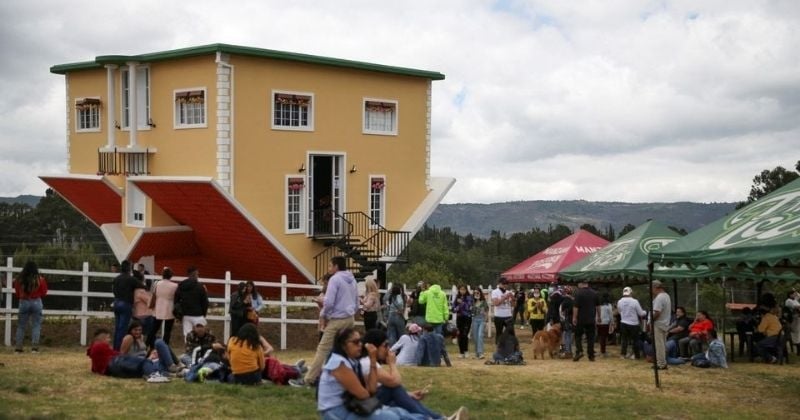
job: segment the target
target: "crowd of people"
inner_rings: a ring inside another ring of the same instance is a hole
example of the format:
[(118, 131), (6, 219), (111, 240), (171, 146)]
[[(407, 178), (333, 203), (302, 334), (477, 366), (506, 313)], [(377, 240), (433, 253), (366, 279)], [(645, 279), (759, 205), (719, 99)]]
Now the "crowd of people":
[[(288, 365), (277, 359), (269, 342), (258, 333), (258, 311), (265, 305), (253, 282), (241, 282), (231, 300), (229, 312), (233, 334), (224, 344), (207, 327), (209, 301), (206, 289), (198, 280), (198, 269), (190, 266), (183, 281), (174, 281), (172, 269), (164, 268), (159, 279), (154, 282), (141, 264), (135, 268), (126, 260), (114, 268), (119, 272), (113, 281), (114, 329), (98, 328), (87, 351), (93, 372), (116, 377), (144, 377), (148, 382), (158, 383), (181, 377), (188, 382), (216, 381), (244, 385), (273, 384), (318, 387), (317, 408), (323, 418), (345, 418), (354, 413), (374, 419), (415, 418), (445, 418), (422, 404), (426, 389), (409, 392), (403, 386), (398, 366), (452, 366), (444, 340), (455, 337), (460, 358), (486, 359), (484, 340), (491, 305), (495, 330), (494, 351), (485, 364), (526, 364), (514, 326), (536, 333), (550, 330), (559, 338), (557, 358), (596, 361), (595, 341), (600, 342), (599, 357), (609, 357), (608, 346), (612, 340), (619, 345), (621, 359), (651, 359), (659, 369), (690, 362), (693, 366), (727, 368), (725, 347), (708, 312), (700, 309), (691, 319), (681, 305), (673, 313), (671, 300), (660, 281), (653, 281), (652, 320), (629, 286), (615, 303), (608, 293), (597, 293), (585, 281), (574, 287), (553, 285), (514, 290), (504, 277), (490, 293), (461, 284), (453, 296), (448, 296), (439, 285), (420, 282), (410, 294), (396, 284), (382, 298), (374, 280), (368, 280), (360, 297), (356, 280), (341, 257), (333, 257), (321, 294), (313, 300), (319, 305), (319, 339), (314, 359), (307, 367), (303, 359)], [(797, 291), (791, 290), (782, 306), (767, 292), (754, 310), (746, 308), (737, 324), (741, 349), (749, 343), (765, 363), (777, 362), (780, 334), (786, 334), (796, 351), (800, 351), (800, 304)], [(31, 324), (31, 350), (36, 353), (40, 336), (43, 297), (47, 294), (47, 282), (31, 261), (14, 280), (14, 288), (21, 303), (15, 351), (20, 353), (27, 326)], [(176, 356), (169, 343), (175, 320), (181, 323), (182, 353)], [(357, 314), (363, 317), (365, 334), (354, 328)], [(467, 410), (463, 407), (449, 418), (464, 418)]]

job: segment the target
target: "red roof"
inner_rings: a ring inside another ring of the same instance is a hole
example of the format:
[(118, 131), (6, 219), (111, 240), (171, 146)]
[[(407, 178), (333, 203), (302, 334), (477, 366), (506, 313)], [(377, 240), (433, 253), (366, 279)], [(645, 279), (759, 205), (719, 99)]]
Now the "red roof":
[(262, 227), (258, 225), (231, 199), (210, 180), (196, 180), (132, 179), (136, 186), (160, 208), (181, 225), (190, 227), (192, 231), (144, 231), (128, 256), (134, 262), (143, 256), (154, 255), (156, 267), (169, 266), (179, 275), (184, 275), (187, 265), (195, 265), (200, 271), (200, 276), (206, 278), (224, 278), (225, 272), (230, 271), (233, 279), (260, 280), (274, 282), (280, 281), (281, 275), (286, 275), (288, 282), (306, 284), (310, 281), (303, 273), (287, 256)]
[(65, 176), (61, 177), (53, 176), (44, 176), (39, 177), (97, 226), (109, 223), (120, 223), (122, 216), (122, 198), (121, 191), (100, 176), (95, 177), (89, 176)]
[(530, 257), (501, 274), (512, 282), (522, 282), (549, 283), (557, 280), (557, 273), (564, 268), (600, 249), (607, 245), (608, 241), (585, 230), (577, 230), (579, 231), (565, 238), (542, 251)]

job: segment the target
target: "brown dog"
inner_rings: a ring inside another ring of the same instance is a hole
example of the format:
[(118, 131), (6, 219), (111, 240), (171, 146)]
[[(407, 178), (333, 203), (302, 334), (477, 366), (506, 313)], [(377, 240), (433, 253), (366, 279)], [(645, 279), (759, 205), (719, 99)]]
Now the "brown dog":
[(554, 324), (549, 331), (542, 330), (535, 333), (531, 341), (533, 350), (533, 358), (536, 359), (538, 354), (544, 361), (544, 354), (546, 350), (552, 359), (554, 359), (560, 347), (561, 341), (561, 331), (560, 324)]

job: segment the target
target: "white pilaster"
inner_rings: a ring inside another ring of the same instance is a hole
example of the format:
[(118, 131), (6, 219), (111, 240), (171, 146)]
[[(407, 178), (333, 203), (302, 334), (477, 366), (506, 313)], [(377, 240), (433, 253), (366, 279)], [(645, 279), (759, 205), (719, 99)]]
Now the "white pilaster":
[(137, 62), (128, 62), (128, 89), (128, 94), (129, 134), (129, 148), (135, 148), (137, 145), (138, 117), (137, 79)]
[(234, 84), (234, 67), (228, 63), (230, 55), (218, 53), (216, 58), (217, 68), (216, 91), (216, 136), (217, 150), (216, 154), (217, 162), (217, 174), (216, 179), (223, 189), (232, 195), (234, 194), (233, 183), (234, 153), (233, 143), (234, 131), (234, 111), (233, 106)]
[(426, 188), (429, 192), (431, 189), (431, 184), (430, 180), (431, 176), (430, 170), (431, 164), (431, 133), (432, 107), (432, 81), (429, 79), (427, 83), (427, 88), (426, 93), (427, 95), (426, 104), (426, 172), (425, 176), (426, 182)]
[(66, 172), (69, 173), (71, 172), (71, 166), (70, 143), (71, 139), (70, 132), (71, 134), (70, 126), (71, 122), (72, 106), (70, 95), (69, 82), (69, 73), (65, 73), (65, 88), (66, 92), (65, 96), (66, 100), (65, 106), (66, 116)]
[(109, 64), (104, 66), (107, 70), (107, 91), (106, 108), (105, 112), (107, 120), (107, 148), (113, 148), (116, 144), (116, 131), (115, 116), (117, 115), (116, 108), (114, 81), (115, 70), (118, 66)]

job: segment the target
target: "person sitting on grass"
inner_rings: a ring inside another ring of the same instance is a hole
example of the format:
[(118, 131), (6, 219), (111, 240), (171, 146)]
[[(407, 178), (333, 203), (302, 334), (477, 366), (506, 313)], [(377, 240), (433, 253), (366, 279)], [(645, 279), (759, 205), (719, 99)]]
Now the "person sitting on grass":
[[(149, 377), (167, 376), (167, 374), (175, 374), (181, 369), (175, 362), (168, 345), (161, 339), (156, 340), (152, 349), (147, 349), (143, 335), (143, 328), (140, 322), (133, 320), (130, 325), (127, 333), (123, 338), (120, 349), (120, 353), (140, 358), (142, 360), (149, 360), (150, 362), (142, 364), (143, 373)], [(153, 379), (154, 383), (162, 380)], [(154, 350), (156, 354), (152, 354)]]
[(91, 371), (97, 374), (123, 378), (142, 377), (142, 369), (143, 359), (135, 356), (124, 355), (113, 349), (111, 345), (111, 333), (109, 329), (105, 328), (100, 328), (95, 331), (92, 342), (87, 349), (87, 355), (91, 361)]
[(288, 385), (290, 380), (297, 380), (309, 370), (305, 365), (305, 359), (300, 359), (293, 365), (283, 364), (273, 353), (273, 347), (262, 335), (259, 338), (265, 356), (264, 363), (264, 369), (262, 373), (262, 377), (278, 385)]
[(245, 323), (236, 334), (229, 339), (227, 347), (231, 368), (233, 375), (232, 381), (237, 384), (250, 385), (256, 385), (261, 384), (265, 358), (264, 351), (258, 332), (255, 325), (251, 323)]
[[(345, 399), (348, 394), (358, 400), (368, 400), (376, 395), (378, 382), (377, 355), (377, 349), (372, 343), (362, 344), (360, 332), (348, 326), (337, 331), (335, 335), (332, 350), (323, 366), (318, 386), (317, 409), (321, 418), (325, 420), (354, 419), (369, 419), (374, 420), (393, 419), (427, 419), (424, 415), (410, 413), (403, 408), (385, 405), (377, 403), (372, 412), (364, 416), (360, 416), (350, 411), (345, 403)], [(362, 354), (362, 347), (366, 347), (369, 371), (363, 371), (360, 361)]]
[(419, 342), (419, 333), (423, 330), (420, 326), (414, 323), (410, 323), (406, 328), (407, 334), (402, 335), (398, 341), (391, 346), (391, 351), (397, 355), (397, 366), (416, 366), (416, 353)]
[(424, 366), (439, 367), (443, 358), (447, 367), (452, 367), (444, 342), (444, 337), (434, 330), (435, 327), (427, 323), (423, 325), (423, 334), (419, 340), (415, 354), (415, 361), (417, 366)]
[(212, 349), (220, 349), (225, 348), (223, 344), (218, 342), (215, 336), (207, 329), (205, 320), (196, 323), (196, 324), (191, 332), (185, 337), (185, 353), (178, 358), (184, 366), (192, 366), (199, 358), (203, 357), (208, 350)]
[(511, 323), (511, 325), (506, 327), (498, 340), (496, 351), (493, 355), (493, 359), (486, 362), (485, 364), (491, 365), (492, 364), (523, 364), (523, 359), (518, 340), (513, 331), (513, 321), (506, 321)]
[(189, 368), (184, 377), (186, 382), (204, 382), (207, 380), (213, 380), (221, 382), (229, 382), (231, 372), (227, 352), (224, 346), (219, 347), (213, 347), (204, 353), (198, 355), (194, 363)]
[(762, 360), (766, 363), (777, 363), (777, 357), (771, 353), (776, 351), (778, 344), (778, 340), (779, 334), (782, 328), (778, 315), (780, 314), (780, 308), (773, 306), (769, 311), (764, 314), (757, 328), (757, 332), (763, 336), (755, 345)]
[[(397, 359), (395, 354), (388, 346), (387, 334), (378, 328), (366, 331), (363, 340), (364, 344), (371, 344), (377, 348), (377, 377), (378, 385), (376, 396), (383, 405), (400, 407), (413, 414), (420, 414), (429, 419), (445, 419), (441, 415), (428, 409), (421, 402), (429, 390), (425, 389), (408, 392), (402, 384), (402, 378), (397, 366)], [(362, 375), (368, 375), (370, 368), (370, 359), (364, 351), (360, 360)], [(465, 415), (466, 410), (463, 406), (457, 413), (458, 417), (450, 418), (460, 418)]]
[(709, 340), (708, 349), (705, 353), (699, 353), (692, 356), (692, 365), (700, 367), (711, 367), (728, 368), (726, 356), (725, 344), (718, 337), (717, 331), (714, 329), (710, 329), (708, 333)]

